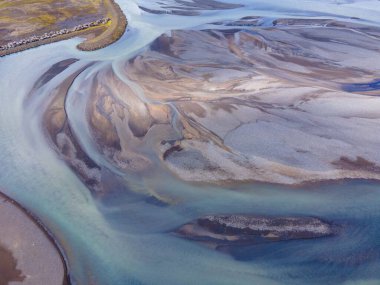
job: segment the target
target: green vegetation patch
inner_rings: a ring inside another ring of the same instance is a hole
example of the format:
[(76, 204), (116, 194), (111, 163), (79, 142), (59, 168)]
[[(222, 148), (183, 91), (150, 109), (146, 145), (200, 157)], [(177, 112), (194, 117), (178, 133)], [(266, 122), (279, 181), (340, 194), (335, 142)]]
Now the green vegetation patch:
[(107, 16), (107, 9), (103, 0), (0, 0), (0, 46), (9, 42), (52, 31), (60, 30), (65, 28), (69, 29), (81, 24), (83, 24), (98, 20)]

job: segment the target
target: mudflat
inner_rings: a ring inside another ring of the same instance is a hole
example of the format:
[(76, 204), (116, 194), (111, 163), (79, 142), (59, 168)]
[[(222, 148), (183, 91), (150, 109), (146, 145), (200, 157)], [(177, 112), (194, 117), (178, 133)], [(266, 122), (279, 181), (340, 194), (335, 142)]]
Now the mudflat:
[(35, 221), (33, 217), (15, 202), (0, 193), (0, 226), (1, 230), (0, 237), (0, 285), (13, 284), (25, 284), (36, 285), (45, 284), (58, 285), (67, 284), (66, 275), (66, 268), (62, 257), (52, 239), (39, 224)]
[(0, 245), (0, 285), (5, 285), (12, 281), (16, 281), (20, 282), (25, 280), (25, 276), (22, 274), (21, 270), (17, 269), (17, 261), (10, 250)]

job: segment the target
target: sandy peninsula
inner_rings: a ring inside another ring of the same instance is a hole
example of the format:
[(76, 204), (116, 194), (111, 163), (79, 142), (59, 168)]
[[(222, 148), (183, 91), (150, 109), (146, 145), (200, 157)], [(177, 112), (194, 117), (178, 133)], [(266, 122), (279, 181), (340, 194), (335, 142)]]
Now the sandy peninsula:
[(59, 285), (68, 285), (67, 270), (64, 259), (50, 234), (45, 229), (31, 214), (10, 198), (0, 193), (0, 225), (1, 229), (0, 242), (0, 285), (13, 284), (23, 284), (38, 285), (42, 284)]
[(81, 50), (89, 51), (102, 48), (111, 44), (119, 39), (125, 31), (127, 24), (127, 20), (119, 6), (114, 0), (106, 0), (84, 1), (79, 2), (70, 0), (53, 1), (45, 0), (34, 0), (30, 1), (20, 0), (13, 1), (7, 0), (0, 3), (0, 56), (4, 56), (38, 46), (80, 36), (86, 40), (77, 46)]

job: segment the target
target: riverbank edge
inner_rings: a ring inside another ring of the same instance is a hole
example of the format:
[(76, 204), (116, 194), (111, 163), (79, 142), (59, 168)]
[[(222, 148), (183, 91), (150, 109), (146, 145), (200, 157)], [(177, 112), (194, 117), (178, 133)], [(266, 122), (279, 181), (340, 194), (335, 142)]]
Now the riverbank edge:
[(77, 47), (80, 51), (92, 51), (104, 48), (110, 45), (118, 40), (122, 37), (126, 30), (128, 25), (128, 21), (124, 13), (118, 3), (114, 0), (104, 0), (106, 5), (109, 7), (109, 14), (107, 15), (111, 20), (111, 26), (103, 33), (98, 37), (94, 43), (92, 40), (81, 42)]
[(72, 285), (70, 278), (68, 263), (67, 258), (65, 254), (63, 249), (58, 242), (54, 237), (54, 236), (44, 224), (39, 219), (39, 218), (26, 208), (6, 194), (0, 189), (0, 198), (4, 198), (6, 202), (10, 202), (11, 203), (28, 217), (31, 223), (33, 223), (40, 229), (55, 248), (61, 258), (64, 269), (64, 279), (62, 285)]
[[(107, 28), (105, 32), (98, 36), (99, 40), (91, 43), (87, 43), (88, 39), (77, 45), (77, 48), (82, 51), (94, 51), (105, 47), (110, 45), (120, 39), (125, 32), (128, 24), (127, 18), (118, 4), (113, 0), (105, 0), (105, 5), (107, 5), (110, 16), (111, 22), (116, 22), (116, 26), (114, 26), (114, 30), (108, 33), (108, 35), (104, 37), (101, 36), (107, 32), (109, 28)], [(84, 36), (95, 30), (105, 26), (106, 25), (100, 25), (98, 26), (92, 27), (79, 31), (66, 34), (59, 35), (55, 37), (37, 41), (29, 43), (6, 50), (0, 51), (0, 57), (2, 57), (30, 49), (49, 44), (77, 37)]]

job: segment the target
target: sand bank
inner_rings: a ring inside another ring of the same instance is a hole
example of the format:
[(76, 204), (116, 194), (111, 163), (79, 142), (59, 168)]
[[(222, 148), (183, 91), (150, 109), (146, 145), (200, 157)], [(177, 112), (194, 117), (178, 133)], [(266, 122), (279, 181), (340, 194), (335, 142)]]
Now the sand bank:
[(67, 277), (67, 269), (63, 257), (60, 253), (51, 235), (45, 229), (30, 213), (8, 197), (0, 193), (0, 225), (1, 229), (0, 244), (0, 284), (8, 284), (10, 281), (13, 284), (25, 284), (36, 285), (45, 284), (56, 285), (68, 284)]

